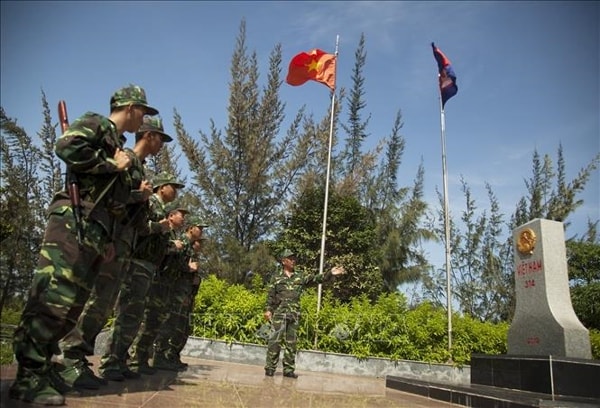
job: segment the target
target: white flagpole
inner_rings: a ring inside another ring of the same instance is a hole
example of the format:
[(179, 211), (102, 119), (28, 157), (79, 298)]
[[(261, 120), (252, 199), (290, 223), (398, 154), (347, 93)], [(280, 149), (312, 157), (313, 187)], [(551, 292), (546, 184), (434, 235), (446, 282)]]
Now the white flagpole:
[[(319, 270), (319, 274), (323, 274), (324, 266), (325, 247), (326, 239), (326, 231), (327, 219), (328, 205), (329, 185), (332, 149), (333, 129), (334, 116), (335, 88), (332, 92), (330, 118), (330, 123), (327, 164), (325, 192), (323, 216), (321, 244)], [(321, 307), (322, 289), (322, 285), (320, 282), (318, 285), (317, 314), (318, 314)], [(337, 82), (337, 61), (339, 41), (339, 34), (336, 37), (335, 55), (336, 59), (335, 72), (335, 77)], [(317, 333), (315, 330), (315, 349), (317, 344)]]
[(448, 341), (448, 349), (450, 352), (452, 345), (452, 317), (451, 274), (450, 251), (450, 231), (449, 214), (448, 191), (446, 155), (445, 128), (445, 117), (440, 88), (440, 106), (442, 156), (443, 184), (444, 194), (443, 192), (444, 204), (444, 219), (445, 241), (445, 256), (446, 278), (447, 306)]

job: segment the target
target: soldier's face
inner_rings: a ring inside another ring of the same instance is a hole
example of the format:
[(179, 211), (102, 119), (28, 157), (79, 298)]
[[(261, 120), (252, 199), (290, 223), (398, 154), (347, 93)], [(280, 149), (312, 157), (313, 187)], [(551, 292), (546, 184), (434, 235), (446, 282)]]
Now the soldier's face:
[(177, 229), (182, 227), (184, 223), (184, 214), (179, 211), (175, 211), (171, 213), (170, 212), (169, 217), (173, 228)]
[(166, 184), (161, 187), (162, 196), (164, 202), (172, 202), (177, 196), (177, 190), (174, 186), (170, 184)]
[(133, 133), (137, 132), (141, 126), (143, 122), (144, 117), (147, 112), (145, 107), (137, 105), (130, 104), (127, 108), (127, 122), (125, 127), (125, 131)]
[(196, 226), (194, 226), (190, 228), (190, 230), (191, 240), (196, 241), (200, 240), (202, 236), (203, 230), (203, 228)]
[(296, 257), (285, 257), (287, 258), (283, 258), (282, 262), (284, 267), (286, 267), (293, 270), (295, 266), (296, 262)]
[(164, 143), (161, 135), (157, 133), (151, 132), (150, 133), (149, 137), (150, 151), (150, 155), (154, 155), (158, 154), (162, 147)]

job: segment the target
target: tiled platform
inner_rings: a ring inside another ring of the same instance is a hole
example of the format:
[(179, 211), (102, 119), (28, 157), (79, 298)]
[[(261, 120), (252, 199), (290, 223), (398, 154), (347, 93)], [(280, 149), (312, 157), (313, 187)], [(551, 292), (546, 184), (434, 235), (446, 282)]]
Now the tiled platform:
[[(274, 377), (265, 377), (262, 367), (258, 366), (184, 357), (189, 366), (187, 371), (180, 373), (160, 371), (151, 376), (144, 376), (140, 379), (121, 382), (112, 382), (98, 391), (87, 391), (80, 395), (67, 396), (66, 406), (73, 408), (106, 408), (110, 407), (133, 408), (191, 408), (195, 407), (230, 408), (296, 407), (301, 408), (311, 407), (378, 408), (400, 407), (405, 408), (442, 408), (460, 406), (425, 397), (387, 388), (385, 378), (379, 378), (300, 371), (298, 380), (284, 378), (279, 371)], [(37, 406), (8, 399), (8, 390), (16, 371), (16, 365), (1, 367), (1, 408), (22, 408)], [(89, 359), (97, 366), (97, 355)]]

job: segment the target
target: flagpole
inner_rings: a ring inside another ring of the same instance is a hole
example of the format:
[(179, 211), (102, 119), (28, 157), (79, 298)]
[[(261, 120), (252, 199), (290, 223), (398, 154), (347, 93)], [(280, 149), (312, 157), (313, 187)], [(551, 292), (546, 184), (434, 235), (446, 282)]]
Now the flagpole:
[(438, 76), (440, 95), (440, 109), (442, 156), (444, 198), (444, 209), (445, 249), (446, 273), (448, 340), (448, 349), (451, 353), (452, 345), (452, 303), (451, 280), (450, 243), (450, 220), (449, 215), (448, 192), (445, 133), (445, 119), (444, 106), (447, 101), (457, 93), (456, 76), (449, 60), (436, 46), (432, 41), (433, 54), (438, 66)]
[[(329, 132), (328, 151), (325, 192), (322, 228), (321, 244), (319, 268), (319, 274), (323, 274), (324, 268), (326, 233), (327, 220), (328, 206), (329, 186), (333, 136), (334, 113), (335, 93), (335, 88), (331, 93), (330, 126)], [(317, 314), (317, 316), (321, 308), (322, 288), (322, 283), (318, 283)], [(335, 51), (336, 63), (335, 67), (337, 76), (337, 61), (339, 42), (339, 35), (336, 35), (336, 42)], [(315, 336), (314, 347), (317, 348), (317, 330), (315, 330)]]
[(441, 132), (443, 179), (444, 219), (445, 241), (445, 258), (446, 280), (447, 304), (448, 345), (448, 350), (451, 351), (452, 345), (452, 322), (451, 281), (450, 247), (450, 231), (449, 214), (448, 191), (447, 173), (446, 154), (445, 129), (445, 115), (441, 92), (440, 95), (440, 108)]

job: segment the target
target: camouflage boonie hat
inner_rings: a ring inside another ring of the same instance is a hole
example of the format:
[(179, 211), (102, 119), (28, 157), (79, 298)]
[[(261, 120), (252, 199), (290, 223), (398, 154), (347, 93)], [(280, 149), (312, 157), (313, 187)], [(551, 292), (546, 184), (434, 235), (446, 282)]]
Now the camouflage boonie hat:
[(296, 255), (294, 252), (288, 249), (284, 249), (280, 256), (281, 259), (293, 257)]
[(207, 223), (203, 221), (201, 217), (194, 215), (188, 215), (190, 216), (186, 216), (185, 221), (187, 227), (191, 227), (196, 226), (203, 228), (209, 227)]
[(130, 104), (139, 105), (145, 107), (148, 115), (154, 115), (158, 114), (158, 110), (156, 108), (149, 106), (146, 98), (146, 94), (143, 88), (135, 85), (130, 85), (116, 91), (111, 98), (110, 103), (111, 112), (115, 108), (126, 106)]
[(165, 206), (165, 211), (167, 215), (168, 215), (176, 211), (178, 211), (185, 215), (185, 214), (189, 213), (189, 211), (177, 201), (172, 201), (174, 202), (167, 203)]
[(153, 179), (152, 183), (154, 192), (155, 190), (164, 185), (168, 185), (168, 184), (172, 185), (176, 188), (183, 188), (186, 186), (179, 181), (172, 175), (165, 172), (163, 172), (156, 175)]
[(146, 132), (152, 132), (160, 134), (163, 142), (169, 142), (173, 141), (173, 138), (164, 132), (164, 129), (162, 123), (162, 119), (159, 117), (144, 116), (143, 123), (136, 133), (136, 137), (141, 137)]

